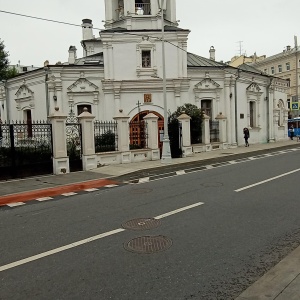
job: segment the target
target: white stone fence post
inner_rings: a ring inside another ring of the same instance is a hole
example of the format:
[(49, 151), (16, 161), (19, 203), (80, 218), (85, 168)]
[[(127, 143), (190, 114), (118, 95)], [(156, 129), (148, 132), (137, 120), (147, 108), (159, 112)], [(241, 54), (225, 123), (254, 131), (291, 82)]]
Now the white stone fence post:
[(66, 123), (67, 115), (60, 112), (58, 107), (56, 107), (54, 112), (49, 116), (50, 122), (52, 125), (52, 129), (53, 151), (53, 173), (56, 175), (70, 173), (69, 163), (69, 159), (67, 155), (66, 134)]
[(87, 108), (84, 108), (84, 111), (78, 117), (80, 125), (81, 123), (82, 137), (82, 157), (83, 171), (86, 171), (91, 170), (97, 168), (97, 160), (95, 152), (95, 143), (94, 122), (95, 116), (94, 116), (90, 113), (89, 113)]
[(219, 121), (219, 139), (220, 143), (224, 144), (227, 143), (227, 118), (220, 112), (218, 116), (215, 119)]
[(143, 118), (147, 124), (147, 137), (148, 141), (147, 145), (150, 150), (151, 148), (151, 159), (154, 160), (158, 160), (160, 157), (160, 152), (158, 142), (159, 137), (158, 134), (158, 118), (155, 114), (151, 113), (148, 114), (148, 115)]
[(193, 150), (191, 144), (191, 140), (190, 125), (191, 117), (186, 114), (183, 112), (178, 118), (178, 119), (182, 126), (182, 153), (183, 157), (192, 156), (193, 154)]
[(130, 139), (129, 134), (130, 136), (129, 129), (129, 123), (128, 121), (130, 117), (124, 114), (122, 109), (120, 109), (118, 115), (113, 118), (117, 123), (118, 146), (118, 151), (122, 152), (121, 153), (121, 163), (130, 163), (131, 161), (130, 153), (129, 149)]
[(210, 125), (209, 120), (210, 122), (210, 117), (205, 114), (203, 114), (202, 131), (202, 143), (205, 144), (206, 148), (206, 151), (209, 151), (211, 146), (210, 137)]

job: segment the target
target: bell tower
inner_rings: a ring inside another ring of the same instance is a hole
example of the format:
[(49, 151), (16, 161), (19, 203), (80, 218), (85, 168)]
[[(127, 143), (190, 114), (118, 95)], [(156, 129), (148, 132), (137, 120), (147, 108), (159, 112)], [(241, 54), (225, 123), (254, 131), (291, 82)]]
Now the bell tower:
[(151, 30), (155, 30), (161, 28), (161, 22), (160, 18), (161, 14), (161, 11), (163, 11), (165, 18), (165, 25), (174, 26), (178, 26), (176, 19), (176, 0), (164, 0), (164, 7), (161, 7), (163, 0), (105, 0), (105, 29), (121, 28), (119, 27), (129, 30), (140, 30), (144, 29)]

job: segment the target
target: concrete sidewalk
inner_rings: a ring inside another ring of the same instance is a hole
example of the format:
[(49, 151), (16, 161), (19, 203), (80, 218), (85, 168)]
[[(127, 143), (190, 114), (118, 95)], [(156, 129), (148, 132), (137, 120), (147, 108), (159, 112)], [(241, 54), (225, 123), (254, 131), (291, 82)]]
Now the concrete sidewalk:
[[(149, 162), (104, 166), (89, 172), (79, 172), (55, 176), (51, 175), (8, 181), (0, 181), (0, 206), (9, 203), (32, 200), (38, 197), (44, 197), (61, 194), (62, 193), (78, 191), (89, 188), (95, 188), (107, 185), (113, 185), (119, 183), (118, 177), (133, 173), (152, 170), (165, 172), (171, 165), (165, 165), (158, 161), (149, 161)], [(299, 247), (256, 282), (239, 296), (236, 300), (300, 300), (300, 247)], [(259, 152), (276, 151), (300, 146), (296, 141), (287, 140), (281, 142), (265, 144), (250, 145), (250, 147), (238, 147), (233, 149), (219, 150), (203, 153), (199, 153), (192, 157), (177, 159), (173, 159), (171, 166), (174, 166), (178, 171), (183, 170), (186, 166), (203, 161), (203, 163), (228, 157), (242, 155), (250, 156), (259, 154)]]

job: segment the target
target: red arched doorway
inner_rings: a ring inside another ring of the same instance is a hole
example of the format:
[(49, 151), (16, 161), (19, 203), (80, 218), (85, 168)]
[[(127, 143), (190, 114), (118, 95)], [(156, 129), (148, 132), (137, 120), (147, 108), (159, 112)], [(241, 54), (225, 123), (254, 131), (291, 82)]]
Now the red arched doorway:
[(147, 146), (147, 141), (145, 123), (143, 119), (146, 116), (150, 113), (152, 113), (158, 117), (158, 142), (160, 150), (162, 147), (162, 143), (160, 140), (160, 132), (164, 130), (164, 119), (158, 112), (146, 110), (141, 112), (134, 116), (130, 122), (130, 148), (133, 149), (139, 149), (146, 148)]

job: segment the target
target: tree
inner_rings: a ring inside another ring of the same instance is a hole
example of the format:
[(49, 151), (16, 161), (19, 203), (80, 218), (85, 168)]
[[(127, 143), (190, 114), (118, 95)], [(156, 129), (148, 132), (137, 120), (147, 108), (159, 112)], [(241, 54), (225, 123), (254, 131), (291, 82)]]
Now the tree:
[(5, 52), (5, 47), (4, 43), (0, 38), (0, 81), (5, 80), (6, 80), (15, 76), (19, 73), (18, 72), (15, 67), (11, 68), (10, 66), (9, 68), (9, 62), (8, 58), (9, 54), (6, 50)]
[(182, 148), (180, 135), (179, 130), (179, 122), (178, 117), (184, 113), (191, 117), (190, 129), (191, 137), (191, 143), (196, 144), (201, 143), (202, 139), (201, 129), (202, 119), (203, 114), (201, 110), (196, 106), (192, 104), (185, 104), (182, 106), (178, 107), (176, 111), (171, 114), (169, 111), (168, 126), (168, 130), (170, 141), (170, 145), (172, 158), (177, 158), (182, 156)]

